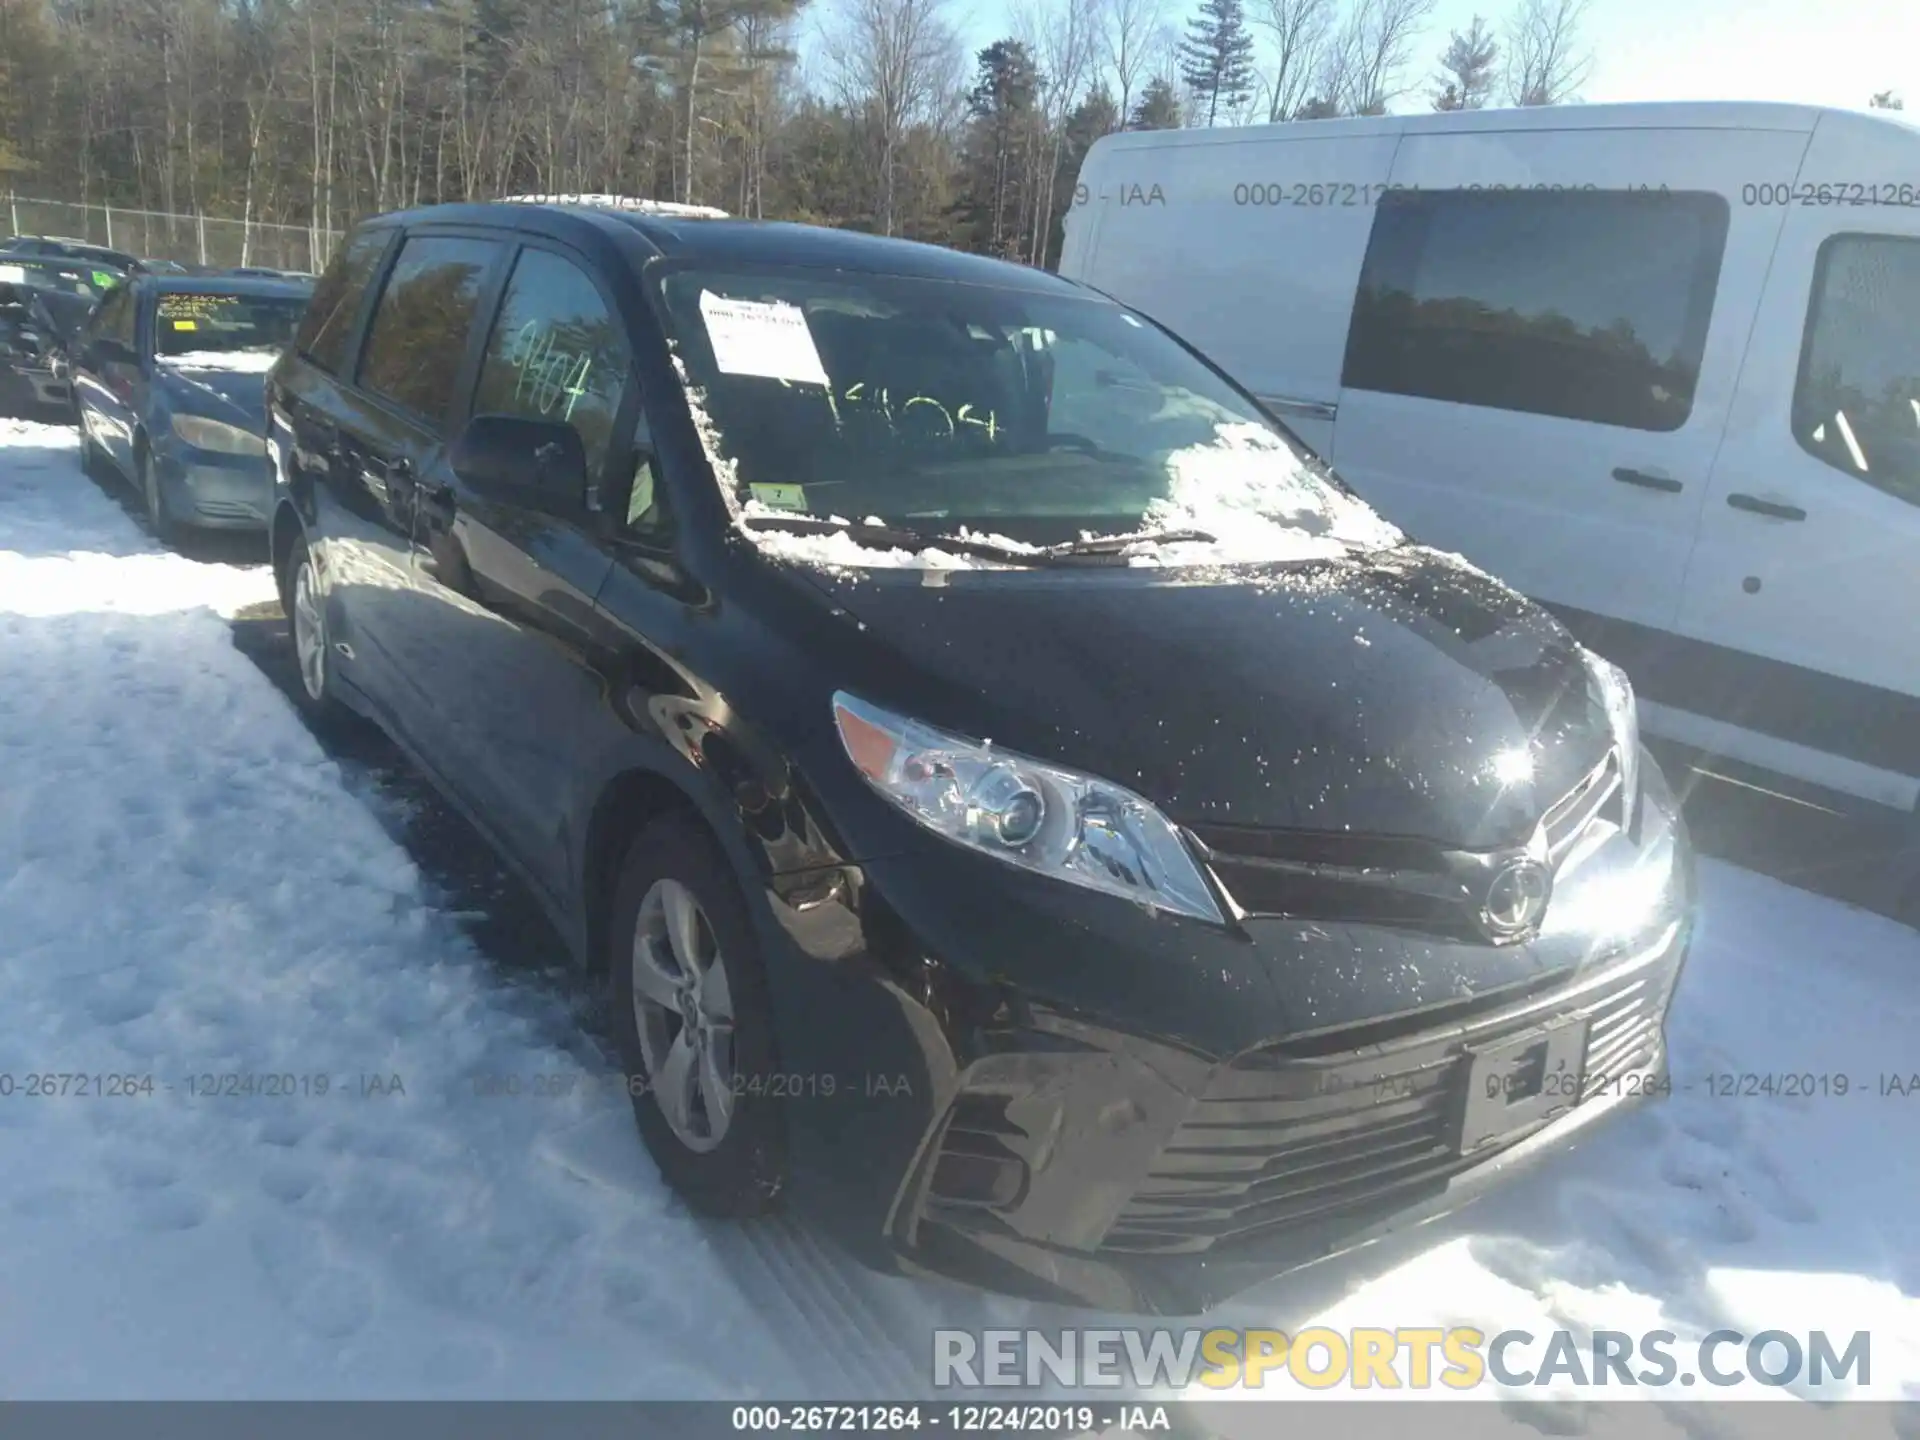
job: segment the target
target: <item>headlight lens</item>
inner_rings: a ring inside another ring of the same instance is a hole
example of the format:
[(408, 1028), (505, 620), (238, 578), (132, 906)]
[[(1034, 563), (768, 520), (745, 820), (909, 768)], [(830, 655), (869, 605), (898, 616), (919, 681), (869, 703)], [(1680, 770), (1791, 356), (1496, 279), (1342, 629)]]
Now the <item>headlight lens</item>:
[(174, 415), (171, 428), (181, 440), (194, 447), (224, 454), (262, 456), (267, 452), (264, 438), (241, 428), (208, 418), (185, 415)]
[(1176, 827), (1143, 797), (1108, 782), (966, 739), (869, 704), (842, 692), (833, 697), (835, 719), (846, 753), (870, 784), (923, 825), (950, 840), (1026, 870), (1161, 909), (1221, 924), (1225, 917)]
[(1622, 829), (1631, 830), (1639, 791), (1638, 765), (1640, 746), (1636, 699), (1629, 679), (1619, 667), (1583, 647), (1590, 678), (1590, 694), (1606, 713), (1620, 761), (1623, 792)]

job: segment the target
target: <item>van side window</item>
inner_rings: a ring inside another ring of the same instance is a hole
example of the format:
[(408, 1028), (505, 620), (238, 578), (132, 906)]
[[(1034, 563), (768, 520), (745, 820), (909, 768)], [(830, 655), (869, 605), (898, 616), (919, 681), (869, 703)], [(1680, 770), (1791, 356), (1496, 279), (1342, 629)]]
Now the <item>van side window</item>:
[(388, 229), (361, 230), (335, 255), (316, 285), (295, 341), (295, 349), (330, 374), (339, 374), (348, 360), (347, 349), (363, 298), (392, 234)]
[(1920, 504), (1920, 330), (1920, 240), (1887, 236), (1839, 235), (1825, 241), (1818, 256), (1792, 409), (1792, 430), (1799, 445), (1826, 464), (1913, 504)]
[(496, 242), (459, 237), (415, 236), (405, 242), (372, 318), (357, 382), (437, 427), (443, 425), (451, 409), (480, 295), (500, 248)]
[(600, 476), (611, 445), (614, 427), (633, 365), (622, 322), (609, 309), (595, 285), (577, 266), (550, 252), (529, 248), (517, 260), (484, 354), (472, 412), (561, 421), (573, 426), (583, 442), (591, 475)]
[(1362, 274), (1344, 365), (1343, 386), (1652, 431), (1676, 431), (1691, 413), (1728, 227), (1728, 204), (1721, 196), (1686, 191), (1390, 191), (1379, 207)]

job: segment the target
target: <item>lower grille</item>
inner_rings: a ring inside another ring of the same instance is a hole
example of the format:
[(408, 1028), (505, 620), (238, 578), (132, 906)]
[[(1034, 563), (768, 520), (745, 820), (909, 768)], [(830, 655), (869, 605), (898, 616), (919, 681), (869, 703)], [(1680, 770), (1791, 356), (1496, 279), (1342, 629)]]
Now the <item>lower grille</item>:
[[(1655, 1059), (1674, 975), (1675, 946), (1669, 938), (1590, 979), (1452, 1028), (1325, 1059), (1301, 1059), (1278, 1052), (1254, 1051), (1222, 1070), (1164, 1149), (1104, 1240), (1105, 1249), (1138, 1253), (1197, 1252), (1222, 1241), (1388, 1210), (1487, 1157), (1484, 1149), (1463, 1160), (1456, 1143), (1470, 1050), (1521, 1035), (1543, 1023), (1579, 1015), (1588, 1022), (1582, 1104)], [(1523, 1125), (1495, 1148), (1505, 1148), (1540, 1127)]]

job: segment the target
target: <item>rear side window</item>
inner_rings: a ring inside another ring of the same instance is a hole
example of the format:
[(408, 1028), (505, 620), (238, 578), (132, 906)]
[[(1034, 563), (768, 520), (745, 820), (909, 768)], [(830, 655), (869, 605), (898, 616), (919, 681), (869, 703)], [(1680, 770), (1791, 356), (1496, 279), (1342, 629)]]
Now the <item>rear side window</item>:
[(130, 347), (135, 344), (137, 311), (133, 298), (133, 287), (129, 282), (111, 292), (101, 305), (96, 322), (97, 332), (100, 338), (121, 341)]
[(558, 255), (527, 248), (517, 262), (486, 349), (472, 412), (564, 421), (572, 426), (582, 439), (592, 474), (598, 475), (605, 462), (632, 364), (623, 326), (584, 271)]
[(315, 288), (295, 342), (295, 349), (329, 373), (338, 374), (346, 367), (348, 347), (363, 298), (392, 234), (387, 229), (361, 230), (334, 257)]
[(1834, 468), (1914, 504), (1920, 504), (1920, 329), (1920, 239), (1844, 234), (1825, 241), (1818, 258), (1792, 411), (1793, 435), (1804, 449)]
[(439, 427), (447, 418), (484, 283), (501, 247), (492, 241), (457, 237), (417, 236), (406, 240), (374, 312), (357, 380), (364, 387)]
[(1349, 387), (1653, 431), (1678, 430), (1691, 413), (1728, 227), (1727, 201), (1706, 192), (1391, 191), (1381, 203), (1364, 265), (1342, 377)]

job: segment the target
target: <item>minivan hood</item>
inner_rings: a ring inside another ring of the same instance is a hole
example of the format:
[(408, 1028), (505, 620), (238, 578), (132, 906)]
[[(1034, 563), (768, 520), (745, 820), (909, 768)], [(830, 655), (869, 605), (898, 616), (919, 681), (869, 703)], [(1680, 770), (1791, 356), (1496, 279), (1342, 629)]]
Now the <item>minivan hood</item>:
[[(1581, 649), (1541, 608), (1454, 558), (1410, 544), (1342, 560), (1200, 571), (1137, 568), (929, 572), (905, 570), (803, 571), (879, 651), (862, 697), (936, 725), (1106, 778), (1142, 793), (1180, 823), (1339, 831), (1418, 838), (1475, 850), (1525, 842), (1544, 811), (1601, 762), (1612, 740), (1604, 711), (1591, 698)], [(1496, 761), (1533, 749), (1532, 780), (1497, 781)]]
[(264, 427), (266, 375), (254, 372), (207, 368), (176, 367), (162, 361), (158, 366), (173, 404), (191, 414), (202, 415), (251, 429)]

